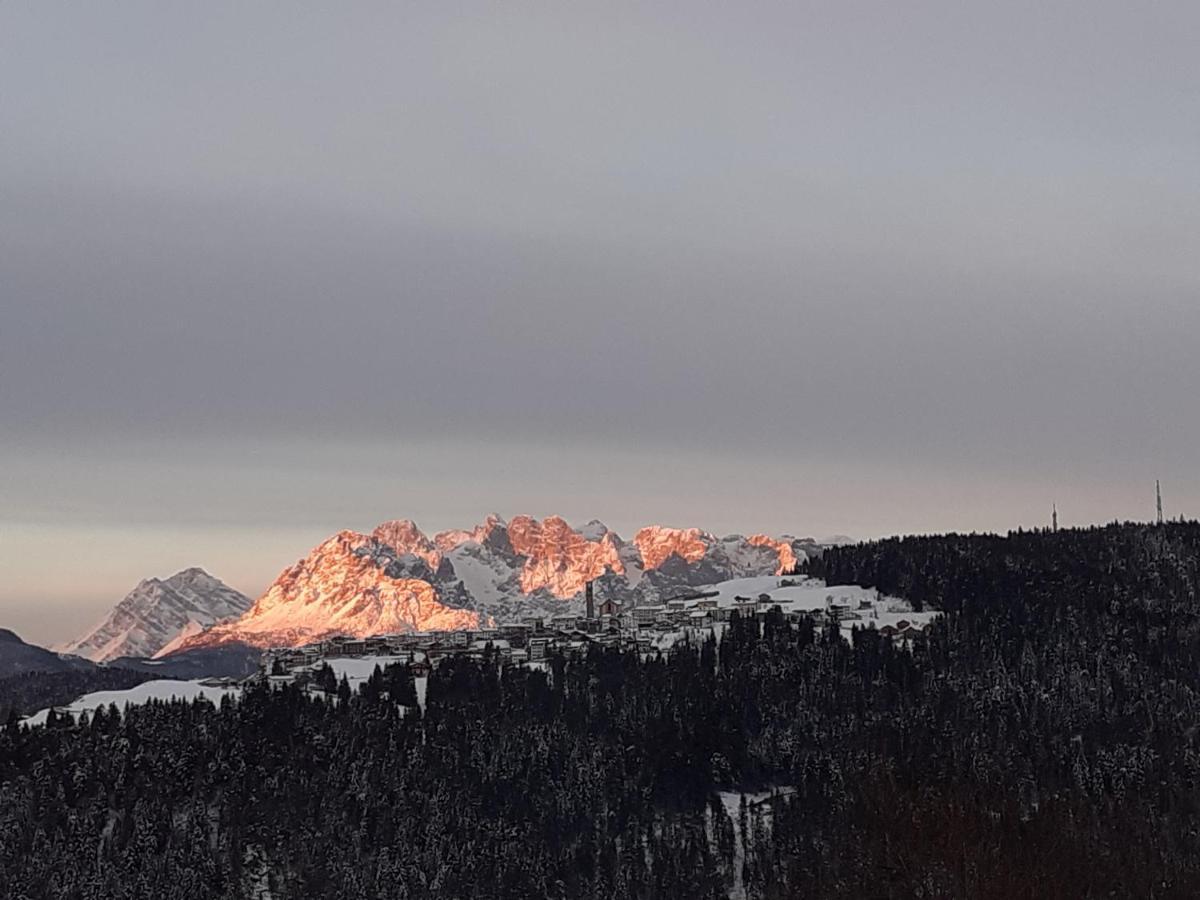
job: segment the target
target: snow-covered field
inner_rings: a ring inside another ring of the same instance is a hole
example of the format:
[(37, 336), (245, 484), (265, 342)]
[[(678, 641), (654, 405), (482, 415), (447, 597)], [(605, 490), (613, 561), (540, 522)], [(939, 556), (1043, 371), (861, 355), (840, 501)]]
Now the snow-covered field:
[(314, 668), (319, 668), (322, 662), (328, 663), (339, 681), (344, 675), (352, 688), (356, 692), (360, 684), (368, 680), (377, 666), (382, 670), (392, 663), (407, 662), (407, 657), (393, 656), (367, 656), (365, 657), (329, 657), (314, 663)]
[[(187, 681), (173, 680), (152, 680), (126, 690), (101, 691), (84, 695), (67, 706), (55, 707), (60, 712), (68, 712), (77, 718), (83, 712), (93, 713), (98, 708), (114, 704), (121, 710), (127, 705), (143, 704), (156, 699), (168, 700), (173, 698), (188, 701), (203, 697), (218, 705), (224, 695), (240, 698), (241, 688), (237, 686), (223, 687), (206, 685), (200, 680)], [(407, 661), (407, 657), (385, 656), (353, 658), (330, 658), (326, 660), (339, 680), (345, 676), (354, 691), (370, 677), (377, 665), (382, 669), (394, 662)], [(414, 679), (418, 703), (424, 710), (427, 687), (427, 677), (419, 676)], [(50, 709), (44, 709), (21, 720), (28, 725), (45, 725)]]
[[(734, 608), (740, 598), (758, 601), (765, 593), (770, 603), (779, 605), (783, 612), (812, 612), (815, 618), (823, 613), (832, 604), (846, 608), (854, 617), (840, 620), (840, 628), (848, 641), (854, 628), (896, 626), (903, 621), (922, 629), (941, 614), (936, 611), (913, 612), (907, 601), (881, 595), (876, 590), (853, 585), (826, 585), (822, 581), (794, 576), (762, 576), (735, 579), (696, 590), (703, 593), (716, 592), (716, 596), (704, 598), (716, 601), (720, 608)], [(703, 639), (711, 631), (719, 637), (727, 626), (719, 623), (710, 626), (682, 628), (653, 635), (651, 639), (653, 647), (664, 651), (685, 637)]]
[[(370, 656), (356, 658), (332, 657), (322, 660), (332, 668), (338, 681), (345, 675), (353, 691), (357, 691), (360, 684), (369, 679), (377, 666), (382, 670), (392, 663), (407, 661), (407, 657), (389, 656)], [(428, 678), (424, 676), (416, 676), (414, 680), (419, 708), (424, 710)], [(316, 666), (320, 666), (322, 661), (317, 661)]]
[[(733, 607), (738, 597), (756, 600), (763, 594), (768, 595), (772, 603), (779, 603), (783, 611), (824, 611), (831, 603), (843, 606), (862, 615), (862, 620), (849, 619), (843, 625), (846, 631), (855, 624), (864, 625), (869, 620), (874, 622), (877, 628), (903, 620), (923, 626), (937, 616), (936, 612), (913, 613), (906, 601), (879, 595), (876, 590), (853, 585), (826, 585), (822, 581), (794, 576), (764, 576), (735, 579), (697, 590), (703, 592), (717, 591), (716, 599), (720, 607)], [(870, 609), (858, 610), (861, 603), (870, 603)], [(781, 586), (786, 582), (791, 582), (791, 586)]]
[[(120, 709), (129, 704), (142, 704), (157, 699), (168, 700), (174, 698), (190, 701), (203, 696), (215, 704), (219, 704), (222, 697), (228, 695), (236, 698), (240, 693), (239, 688), (207, 686), (198, 681), (155, 680), (145, 682), (127, 690), (100, 691), (85, 695), (65, 707), (57, 707), (61, 711), (69, 712), (77, 717), (86, 710), (91, 715), (98, 708), (114, 704)], [(37, 712), (23, 720), (26, 725), (44, 725), (50, 709)]]

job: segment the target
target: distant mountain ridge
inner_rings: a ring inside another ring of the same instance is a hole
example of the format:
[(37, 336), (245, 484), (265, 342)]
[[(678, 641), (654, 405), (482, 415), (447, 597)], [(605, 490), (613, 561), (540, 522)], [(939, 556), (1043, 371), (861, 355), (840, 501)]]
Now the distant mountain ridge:
[(383, 522), (369, 534), (347, 531), (336, 533), (282, 573), (261, 597), (240, 616), (174, 640), (159, 651), (159, 657), (236, 643), (254, 647), (295, 646), (338, 634), (357, 636), (418, 631), (468, 629), (532, 614), (552, 614), (577, 610), (587, 581), (593, 581), (598, 599), (610, 597), (632, 604), (652, 602), (701, 586), (733, 578), (788, 573), (817, 549), (811, 538), (730, 535), (722, 538), (700, 529), (648, 526), (638, 530), (628, 542), (596, 519), (577, 529), (556, 515), (539, 520), (522, 514), (507, 521), (494, 514), (472, 529), (443, 531), (429, 538), (411, 519)]
[(93, 665), (87, 660), (68, 655), (63, 656), (39, 646), (28, 644), (12, 631), (5, 628), (0, 628), (0, 678), (26, 674), (32, 672), (64, 672), (90, 669)]
[(99, 623), (80, 638), (55, 646), (59, 652), (74, 654), (96, 662), (105, 662), (124, 657), (151, 657), (182, 637), (197, 633), (222, 620), (240, 615), (251, 607), (251, 600), (201, 569), (193, 567), (185, 569), (166, 579), (150, 578), (141, 582)]

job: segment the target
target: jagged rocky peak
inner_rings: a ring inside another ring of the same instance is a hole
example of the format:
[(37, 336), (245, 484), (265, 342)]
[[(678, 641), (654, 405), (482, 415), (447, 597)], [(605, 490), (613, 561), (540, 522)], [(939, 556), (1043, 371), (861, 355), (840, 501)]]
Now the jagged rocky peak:
[(471, 530), (454, 529), (441, 532), (435, 535), (434, 542), (437, 548), (443, 552), (447, 552), (465, 543), (471, 542), (482, 545), (498, 544), (503, 547), (507, 544), (507, 524), (503, 518), (496, 514), (489, 514), (482, 523)]
[(78, 655), (98, 663), (121, 657), (150, 657), (183, 636), (197, 633), (216, 623), (245, 612), (251, 605), (250, 599), (200, 568), (191, 566), (166, 579), (150, 578), (142, 581), (99, 623), (82, 637), (57, 647), (59, 651)]
[[(607, 535), (611, 533), (607, 526), (602, 522), (596, 519), (592, 519), (579, 529), (579, 533), (586, 539), (590, 541), (599, 541)], [(613, 535), (614, 539), (617, 536)]]
[(437, 570), (441, 561), (441, 554), (438, 547), (409, 518), (385, 522), (377, 526), (372, 533), (373, 537), (402, 554), (413, 554), (425, 560), (431, 570)]
[(516, 516), (508, 524), (508, 537), (514, 553), (525, 558), (521, 575), (521, 587), (526, 594), (543, 588), (558, 598), (570, 598), (582, 591), (587, 581), (597, 578), (609, 570), (624, 575), (625, 567), (616, 544), (606, 529), (598, 540), (590, 540), (559, 516), (549, 516), (540, 522), (529, 516)]
[(657, 569), (673, 554), (688, 562), (696, 562), (703, 558), (709, 547), (717, 541), (712, 535), (697, 528), (682, 529), (655, 525), (645, 527), (636, 532), (633, 539), (639, 551), (645, 569)]
[(186, 586), (195, 587), (224, 587), (223, 583), (200, 567), (188, 567), (178, 572), (165, 581), (170, 585), (177, 588)]
[(776, 539), (764, 534), (755, 534), (746, 539), (747, 543), (752, 546), (768, 548), (777, 555), (778, 565), (775, 574), (786, 574), (794, 571), (799, 563), (796, 553), (796, 548), (791, 541), (784, 539)]

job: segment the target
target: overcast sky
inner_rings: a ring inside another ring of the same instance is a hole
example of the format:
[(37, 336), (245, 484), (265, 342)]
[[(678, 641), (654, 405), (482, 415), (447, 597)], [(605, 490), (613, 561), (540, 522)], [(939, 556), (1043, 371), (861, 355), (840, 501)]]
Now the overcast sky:
[(196, 563), (252, 594), (329, 532), (409, 516), (430, 531), (476, 523), (489, 511), (602, 519), (625, 533), (646, 522), (822, 536), (1045, 525), (1054, 501), (1065, 524), (1152, 516), (1154, 478), (1162, 478), (1168, 515), (1200, 514), (1200, 10), (1196, 2), (964, 3), (319, 3), (9, 3), (0, 4), (0, 622), (39, 642), (72, 637), (141, 579)]

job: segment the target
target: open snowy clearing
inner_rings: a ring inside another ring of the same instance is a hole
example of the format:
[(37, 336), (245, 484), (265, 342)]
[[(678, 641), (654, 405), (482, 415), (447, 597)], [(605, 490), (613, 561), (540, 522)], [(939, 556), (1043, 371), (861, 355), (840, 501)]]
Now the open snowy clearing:
[[(337, 657), (330, 657), (317, 662), (315, 666), (319, 668), (322, 662), (327, 663), (333, 670), (338, 680), (345, 676), (353, 691), (357, 691), (360, 685), (369, 679), (377, 665), (381, 671), (391, 664), (407, 662), (407, 657), (389, 656), (370, 656), (357, 658)], [(428, 679), (424, 676), (416, 676), (414, 680), (416, 693), (419, 707), (424, 711)]]
[[(190, 701), (202, 696), (218, 705), (224, 696), (239, 697), (240, 688), (209, 686), (199, 681), (156, 680), (145, 682), (127, 690), (100, 691), (84, 695), (65, 707), (55, 707), (60, 711), (68, 712), (77, 717), (83, 712), (93, 713), (96, 709), (114, 704), (120, 709), (129, 704), (143, 704), (156, 699), (166, 700), (175, 699)], [(50, 709), (44, 709), (26, 718), (22, 722), (31, 725), (44, 725)]]
[[(822, 581), (795, 576), (763, 576), (736, 579), (697, 589), (698, 594), (714, 594), (703, 599), (715, 601), (720, 608), (734, 608), (740, 599), (758, 601), (765, 595), (769, 603), (778, 604), (784, 613), (797, 612), (811, 613), (818, 622), (831, 605), (842, 607), (852, 616), (840, 619), (839, 626), (845, 638), (849, 640), (855, 628), (882, 628), (886, 626), (898, 627), (902, 621), (922, 630), (942, 613), (934, 610), (914, 612), (907, 601), (879, 594), (875, 589), (851, 585), (826, 585)], [(712, 632), (719, 639), (727, 626), (722, 622), (706, 626), (684, 627), (651, 635), (650, 640), (655, 649), (665, 651), (682, 639), (702, 640)]]
[[(59, 712), (68, 712), (77, 718), (83, 712), (94, 713), (96, 709), (114, 704), (121, 710), (127, 705), (139, 705), (158, 699), (164, 700), (177, 699), (188, 701), (203, 697), (218, 705), (224, 695), (237, 699), (241, 696), (241, 688), (237, 686), (222, 687), (207, 685), (201, 681), (155, 680), (146, 682), (126, 690), (101, 691), (84, 695), (67, 706), (55, 707)], [(326, 660), (339, 680), (345, 676), (354, 691), (371, 676), (377, 665), (382, 669), (391, 663), (403, 661), (398, 657), (382, 657), (332, 658)], [(421, 676), (414, 679), (418, 703), (424, 710), (428, 678)], [(45, 725), (49, 712), (48, 708), (22, 719), (25, 725)]]

